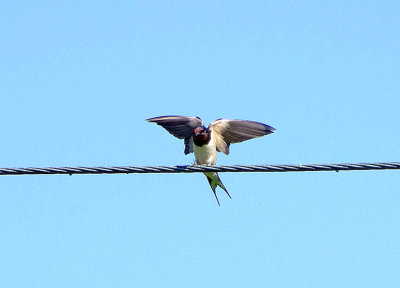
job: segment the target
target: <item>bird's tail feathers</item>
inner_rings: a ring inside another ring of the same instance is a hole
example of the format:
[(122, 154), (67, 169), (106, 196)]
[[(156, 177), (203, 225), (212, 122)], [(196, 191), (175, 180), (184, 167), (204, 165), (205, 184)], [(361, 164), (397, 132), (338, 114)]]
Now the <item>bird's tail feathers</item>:
[(217, 172), (207, 172), (203, 173), (205, 174), (212, 190), (215, 197), (219, 206), (220, 206), (220, 203), (215, 190), (216, 190), (217, 185), (218, 186), (223, 189), (228, 196), (228, 197), (232, 199), (232, 198), (226, 188), (223, 184), (219, 177)]

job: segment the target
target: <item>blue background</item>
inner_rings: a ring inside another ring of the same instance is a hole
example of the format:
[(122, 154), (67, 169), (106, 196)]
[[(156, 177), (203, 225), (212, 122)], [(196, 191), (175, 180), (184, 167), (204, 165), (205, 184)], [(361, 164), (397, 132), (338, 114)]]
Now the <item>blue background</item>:
[[(207, 124), (218, 118), (236, 118), (263, 122), (277, 128), (276, 134), (232, 146), (230, 156), (218, 154), (218, 164), (282, 164), (399, 161), (400, 53), (400, 5), (398, 1), (200, 1), (0, 1), (0, 152), (0, 167), (185, 165), (193, 163), (193, 154), (185, 157), (183, 143), (156, 125), (145, 122), (146, 118), (170, 114), (200, 116)], [(0, 176), (0, 282), (2, 287), (400, 287), (400, 179), (398, 171), (360, 171), (355, 172), (259, 173), (221, 173), (221, 178), (233, 199), (218, 190), (222, 205), (218, 207), (204, 175), (198, 174)]]

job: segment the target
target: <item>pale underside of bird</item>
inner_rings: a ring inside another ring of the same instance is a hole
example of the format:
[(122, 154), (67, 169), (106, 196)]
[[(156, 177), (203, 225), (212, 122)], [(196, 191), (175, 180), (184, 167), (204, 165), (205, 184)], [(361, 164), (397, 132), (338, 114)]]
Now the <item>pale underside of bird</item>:
[[(147, 121), (156, 123), (166, 129), (169, 133), (178, 138), (184, 140), (185, 147), (184, 151), (185, 155), (194, 152), (197, 165), (215, 165), (217, 158), (217, 152), (221, 152), (227, 155), (229, 154), (230, 144), (242, 142), (254, 138), (265, 136), (274, 132), (275, 128), (265, 124), (257, 122), (244, 120), (239, 120), (219, 119), (214, 121), (206, 128), (202, 120), (198, 117), (174, 116), (161, 116), (147, 119)], [(220, 203), (215, 191), (217, 186), (221, 187), (231, 199), (230, 195), (216, 172), (204, 172), (207, 178), (218, 204)]]

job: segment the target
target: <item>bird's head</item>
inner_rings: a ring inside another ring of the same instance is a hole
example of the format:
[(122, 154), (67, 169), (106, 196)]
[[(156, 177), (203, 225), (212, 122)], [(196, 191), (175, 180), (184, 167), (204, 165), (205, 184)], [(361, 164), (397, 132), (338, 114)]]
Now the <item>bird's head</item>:
[(193, 129), (193, 131), (196, 137), (197, 136), (202, 135), (207, 133), (207, 128), (203, 126), (201, 127), (197, 127)]
[(210, 132), (206, 127), (202, 126), (203, 127), (197, 127), (193, 129), (194, 136), (193, 134), (194, 145), (201, 146), (208, 143), (209, 142), (211, 137)]

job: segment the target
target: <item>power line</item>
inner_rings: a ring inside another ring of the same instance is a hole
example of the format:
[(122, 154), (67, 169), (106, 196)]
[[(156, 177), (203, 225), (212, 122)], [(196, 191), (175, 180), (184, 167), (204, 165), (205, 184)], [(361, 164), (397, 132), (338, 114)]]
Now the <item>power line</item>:
[(338, 172), (344, 170), (373, 170), (400, 169), (400, 162), (383, 162), (381, 163), (353, 163), (331, 164), (310, 164), (288, 165), (233, 165), (229, 166), (219, 165), (212, 166), (198, 165), (170, 166), (126, 166), (104, 167), (49, 167), (37, 168), (33, 167), (23, 168), (0, 168), (0, 175), (23, 175), (56, 174), (103, 174), (158, 173), (185, 173), (208, 172), (295, 172), (318, 171), (334, 171)]

